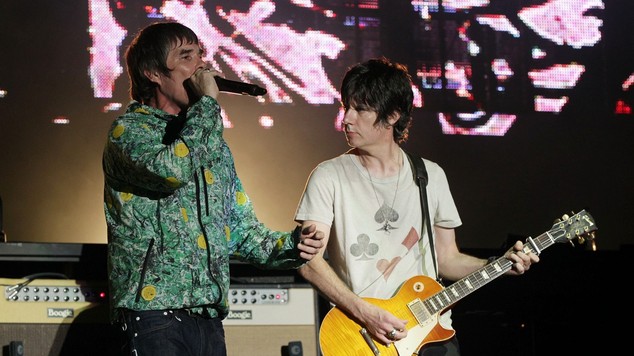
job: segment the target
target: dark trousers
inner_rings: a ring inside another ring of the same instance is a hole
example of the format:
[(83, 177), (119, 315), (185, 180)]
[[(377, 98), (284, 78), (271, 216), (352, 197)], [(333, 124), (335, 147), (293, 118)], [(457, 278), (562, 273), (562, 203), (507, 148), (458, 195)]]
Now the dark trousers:
[(159, 311), (124, 311), (124, 322), (120, 325), (125, 337), (126, 343), (123, 354), (134, 356), (153, 356), (157, 355), (168, 356), (226, 356), (227, 352), (223, 324), (219, 318), (209, 318), (190, 313), (184, 310), (163, 310)]
[(423, 347), (419, 353), (419, 356), (460, 356), (460, 352), (458, 340), (456, 336), (455, 336), (450, 339), (444, 342), (434, 343), (428, 344)]

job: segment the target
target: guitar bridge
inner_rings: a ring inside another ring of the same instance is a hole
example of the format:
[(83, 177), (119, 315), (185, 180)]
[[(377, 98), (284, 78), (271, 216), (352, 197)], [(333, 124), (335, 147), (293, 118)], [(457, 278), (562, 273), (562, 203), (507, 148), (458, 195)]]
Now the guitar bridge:
[(380, 355), (380, 352), (374, 343), (373, 339), (372, 338), (365, 328), (363, 328), (359, 331), (363, 338), (366, 342), (371, 350), (373, 354), (373, 355), (378, 356)]

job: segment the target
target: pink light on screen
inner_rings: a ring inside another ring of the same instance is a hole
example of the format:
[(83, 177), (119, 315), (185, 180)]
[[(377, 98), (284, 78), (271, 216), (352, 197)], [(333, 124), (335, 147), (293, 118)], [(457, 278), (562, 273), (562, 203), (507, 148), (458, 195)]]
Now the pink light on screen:
[[(491, 136), (504, 136), (516, 120), (516, 115), (493, 113), (485, 124), (475, 127), (464, 127), (456, 125), (450, 122), (451, 118), (451, 115), (446, 113), (438, 113), (438, 117), (443, 133), (449, 135)], [(468, 118), (467, 122), (474, 119), (473, 115), (482, 116), (487, 114), (483, 112), (478, 113), (458, 114), (456, 115)], [(470, 115), (468, 117), (464, 115)]]
[(632, 85), (634, 82), (634, 73), (633, 73), (629, 75), (629, 76), (623, 83), (621, 87), (625, 91), (629, 90)]
[(89, 32), (93, 40), (93, 45), (90, 49), (90, 65), (89, 69), (94, 95), (97, 98), (111, 98), (113, 93), (114, 85), (115, 80), (122, 74), (123, 69), (119, 61), (119, 49), (127, 31), (116, 22), (110, 10), (109, 1), (105, 0), (89, 0), (89, 19), (90, 25)]
[(335, 120), (334, 121), (334, 127), (336, 131), (338, 131), (342, 132), (343, 130), (343, 123), (345, 112), (344, 108), (340, 106)]
[(413, 100), (413, 106), (418, 108), (422, 107), (424, 103), (423, 96), (421, 92), (416, 85), (412, 85), (412, 89), (414, 97)]
[(585, 70), (585, 66), (577, 64), (571, 64), (565, 65), (561, 64), (557, 64), (543, 70), (534, 70), (529, 72), (528, 75), (532, 81), (534, 86), (537, 87), (552, 89), (566, 89), (573, 88), (577, 83), (581, 75)]
[(502, 58), (501, 59), (497, 59), (493, 60), (492, 65), (492, 69), (493, 73), (497, 76), (498, 80), (503, 81), (507, 79), (512, 76), (513, 76), (514, 72), (513, 71), (506, 60)]
[(299, 7), (303, 7), (308, 8), (314, 7), (314, 5), (312, 1), (308, 0), (291, 0), (291, 2)]
[[(448, 9), (455, 10), (468, 10), (475, 7), (481, 7), (488, 6), (490, 1), (488, 0), (443, 0), (443, 6)], [(438, 0), (433, 0), (428, 2), (437, 4), (434, 6), (438, 6)]]
[[(295, 29), (293, 23), (270, 19), (279, 15), (275, 0), (250, 0), (248, 8), (232, 9), (231, 1), (214, 6), (202, 0), (166, 0), (138, 10), (147, 17), (157, 17), (180, 22), (190, 27), (198, 34), (206, 52), (205, 60), (215, 67), (225, 70), (228, 79), (237, 76), (240, 81), (261, 83), (267, 90), (268, 95), (256, 99), (261, 103), (291, 104), (300, 95), (309, 105), (334, 104), (340, 99), (338, 91), (325, 72), (324, 57), (336, 61), (346, 49), (346, 43), (333, 34), (322, 31)], [(502, 32), (515, 38), (525, 37), (525, 27), (517, 27), (522, 22), (544, 39), (525, 47), (533, 59), (538, 61), (557, 54), (557, 48), (550, 48), (548, 54), (540, 48), (546, 40), (575, 49), (593, 46), (601, 40), (602, 19), (586, 15), (589, 9), (604, 9), (603, 0), (542, 0), (543, 4), (518, 8), (517, 17), (506, 14), (481, 13), (489, 8), (495, 13), (497, 5), (490, 6), (490, 0), (444, 0), (443, 5), (448, 14), (460, 12), (468, 13), (478, 6), (480, 14), (473, 15), (477, 22), (464, 21), (462, 26), (457, 28), (459, 39), (467, 43), (468, 54), (474, 55), (485, 49), (467, 36), (467, 26), (487, 26), (497, 32)], [(96, 97), (112, 97), (115, 82), (123, 71), (118, 59), (122, 57), (120, 46), (128, 31), (118, 24), (110, 6), (125, 7), (122, 1), (90, 0), (90, 32), (92, 37), (90, 75)], [(415, 107), (424, 107), (422, 90), (442, 89), (441, 75), (445, 73), (447, 89), (455, 91), (455, 97), (473, 101), (471, 64), (467, 60), (450, 58), (444, 63), (424, 63), (417, 72), (419, 83), (413, 87)], [(535, 65), (528, 68), (529, 79), (535, 88), (566, 90), (576, 86), (586, 68), (571, 59), (569, 64), (555, 64), (548, 68)], [(487, 113), (477, 122), (482, 122), (481, 129), (452, 130), (479, 135), (496, 134), (505, 130), (504, 124), (515, 121), (515, 116), (498, 113)], [(502, 82), (517, 74), (512, 60), (496, 53), (490, 65), (498, 80), (498, 91), (504, 90)], [(568, 102), (568, 97), (533, 97), (535, 111), (559, 113)], [(290, 5), (326, 18), (337, 18), (339, 14), (316, 5), (310, 0), (289, 0)], [(425, 11), (429, 15), (439, 11), (437, 0), (411, 0), (413, 11)], [(378, 9), (380, 3), (375, 0), (357, 2), (345, 2), (347, 7)], [(365, 14), (346, 14), (370, 26), (378, 26), (380, 19)], [(223, 26), (216, 22), (212, 25), (207, 9), (215, 11)], [(338, 115), (333, 125), (340, 131), (340, 123)], [(617, 107), (623, 111), (628, 109), (625, 101)], [(225, 127), (233, 127), (228, 119), (224, 121)], [(632, 81), (624, 83), (628, 88)], [(498, 121), (489, 123), (485, 119)]]
[(447, 87), (450, 89), (455, 89), (457, 96), (462, 97), (470, 97), (470, 93), (469, 91), (471, 88), (469, 80), (467, 77), (467, 72), (468, 68), (464, 65), (450, 61), (445, 64), (445, 76), (448, 82)]
[[(276, 103), (292, 103), (291, 97), (278, 83), (282, 84), (304, 97), (309, 104), (333, 104), (339, 97), (339, 93), (327, 77), (321, 61), (323, 55), (334, 60), (345, 47), (343, 41), (331, 34), (310, 30), (300, 33), (290, 28), (285, 24), (263, 23), (275, 10), (275, 3), (268, 0), (254, 1), (246, 14), (231, 10), (228, 15), (220, 8), (216, 11), (235, 27), (236, 31), (226, 36), (210, 23), (208, 15), (201, 0), (185, 3), (173, 0), (166, 0), (160, 9), (160, 14), (152, 11), (152, 15), (160, 15), (167, 19), (180, 22), (191, 28), (198, 34), (206, 52), (206, 60), (212, 65), (219, 68), (218, 60), (224, 61), (237, 75), (241, 81), (250, 82), (257, 79), (266, 87), (268, 94), (266, 99)], [(114, 82), (123, 70), (118, 60), (120, 56), (120, 46), (127, 31), (117, 23), (111, 12), (107, 0), (90, 0), (91, 33), (93, 40), (90, 74), (96, 97), (112, 97)], [(233, 36), (242, 36), (253, 44), (259, 51), (251, 51), (234, 41)], [(302, 1), (294, 4), (303, 7), (310, 3)]]
[(577, 49), (586, 46), (594, 46), (601, 38), (601, 33), (599, 29), (602, 25), (602, 20), (592, 16), (583, 15), (588, 10), (594, 8), (603, 9), (605, 4), (600, 0), (550, 0), (543, 4), (528, 7), (523, 9), (518, 13), (518, 17), (528, 26), (542, 37), (551, 41), (559, 45), (567, 45)]
[(512, 24), (506, 16), (502, 15), (482, 15), (476, 17), (476, 21), (483, 25), (487, 25), (498, 31), (506, 32), (510, 34), (514, 37), (519, 38), (520, 36), (519, 30), (514, 26)]
[(536, 112), (543, 112), (560, 113), (564, 105), (568, 102), (569, 98), (565, 96), (558, 98), (546, 98), (542, 96), (536, 95), (534, 101), (534, 108)]
[(332, 104), (338, 99), (339, 95), (337, 90), (332, 84), (324, 70), (321, 60), (322, 55), (334, 60), (345, 47), (345, 44), (335, 36), (319, 31), (308, 30), (302, 34), (283, 24), (279, 25), (262, 22), (275, 12), (275, 4), (270, 1), (263, 0), (254, 2), (248, 13), (240, 13), (232, 10), (227, 17), (227, 21), (234, 26), (250, 42), (270, 58), (274, 59), (274, 63), (268, 63), (267, 67), (271, 68), (276, 63), (283, 70), (293, 73), (300, 83), (296, 83), (279, 71), (274, 72), (282, 78), (285, 84), (300, 94), (311, 104)]

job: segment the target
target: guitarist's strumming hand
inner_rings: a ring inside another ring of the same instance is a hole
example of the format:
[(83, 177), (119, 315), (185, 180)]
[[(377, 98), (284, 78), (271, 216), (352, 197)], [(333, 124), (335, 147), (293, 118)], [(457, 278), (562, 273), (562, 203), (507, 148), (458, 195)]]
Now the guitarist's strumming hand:
[(362, 314), (365, 320), (362, 323), (367, 331), (377, 340), (388, 346), (395, 341), (405, 338), (407, 335), (406, 325), (409, 320), (401, 320), (388, 311), (375, 305), (365, 302), (364, 303)]
[(532, 263), (536, 263), (539, 262), (539, 256), (527, 249), (521, 241), (517, 241), (504, 255), (507, 259), (513, 262), (512, 267), (506, 274), (511, 275), (521, 275), (525, 272), (528, 271)]

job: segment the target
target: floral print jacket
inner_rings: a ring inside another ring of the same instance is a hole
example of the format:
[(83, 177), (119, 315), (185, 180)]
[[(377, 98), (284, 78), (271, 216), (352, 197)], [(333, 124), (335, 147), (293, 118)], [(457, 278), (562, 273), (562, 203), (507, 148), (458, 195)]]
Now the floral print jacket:
[(233, 157), (223, 137), (223, 125), (220, 106), (214, 98), (204, 96), (183, 115), (175, 116), (132, 100), (123, 114), (113, 122), (103, 154), (104, 188), (104, 207), (108, 232), (108, 266), (111, 315), (114, 322), (119, 319), (119, 309), (144, 310), (187, 309), (196, 313), (208, 312), (211, 316), (223, 318), (228, 314), (229, 260), (233, 257), (261, 268), (297, 268), (303, 263), (296, 246), (299, 236), (298, 227), (292, 232), (272, 231), (260, 223), (236, 173)]

